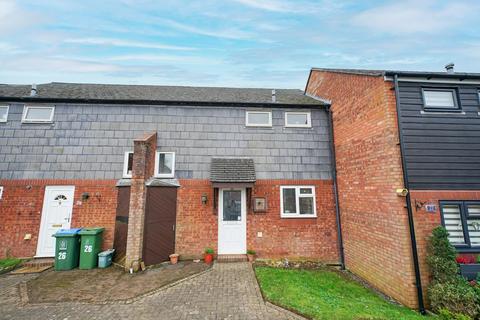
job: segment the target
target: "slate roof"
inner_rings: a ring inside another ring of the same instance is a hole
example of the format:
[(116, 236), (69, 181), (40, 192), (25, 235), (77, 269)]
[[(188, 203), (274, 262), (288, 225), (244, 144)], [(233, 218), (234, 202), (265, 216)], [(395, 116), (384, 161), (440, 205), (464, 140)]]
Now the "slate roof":
[(6, 101), (9, 97), (13, 100), (68, 100), (75, 100), (95, 102), (111, 102), (120, 101), (131, 102), (140, 101), (189, 103), (187, 102), (213, 103), (252, 104), (267, 104), (276, 105), (280, 104), (317, 106), (326, 105), (326, 102), (305, 95), (302, 90), (294, 89), (276, 89), (276, 102), (272, 103), (272, 89), (262, 88), (243, 88), (209, 87), (169, 86), (145, 85), (86, 84), (85, 84), (54, 82), (36, 85), (37, 93), (35, 97), (30, 97), (31, 85), (16, 85), (0, 84), (0, 98)]
[(212, 158), (211, 165), (211, 171), (210, 176), (212, 182), (229, 182), (227, 183), (237, 182), (241, 183), (254, 182), (256, 181), (255, 168), (253, 159), (249, 158)]
[(480, 79), (480, 73), (475, 73), (455, 72), (451, 73), (443, 72), (416, 71), (407, 71), (385, 70), (379, 70), (357, 69), (346, 69), (324, 68), (312, 68), (311, 71), (322, 71), (353, 74), (373, 76), (392, 76), (396, 74), (400, 76), (411, 77), (419, 77), (442, 78), (472, 79)]

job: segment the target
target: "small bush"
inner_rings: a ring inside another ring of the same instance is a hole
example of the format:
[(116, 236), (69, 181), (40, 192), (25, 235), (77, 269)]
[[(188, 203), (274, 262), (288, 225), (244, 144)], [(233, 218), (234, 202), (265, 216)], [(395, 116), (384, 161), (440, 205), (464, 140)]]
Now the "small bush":
[(428, 249), (427, 261), (433, 278), (428, 288), (428, 295), (431, 304), (432, 310), (440, 314), (442, 319), (451, 319), (455, 320), (472, 319), (478, 319), (480, 316), (480, 295), (476, 285), (471, 285), (462, 277), (458, 275), (459, 269), (456, 260), (456, 251), (450, 243), (448, 239), (448, 231), (443, 227), (438, 227), (433, 230)]
[[(454, 314), (467, 316), (467, 319), (473, 319), (480, 314), (480, 306), (478, 303), (478, 298), (474, 288), (467, 283), (463, 278), (458, 277), (458, 281), (454, 282), (440, 283), (435, 283), (429, 286), (428, 293), (430, 300), (432, 309), (436, 312), (440, 312), (442, 310), (447, 310)], [(456, 317), (451, 319), (457, 319)]]
[(203, 251), (207, 254), (214, 254), (214, 250), (211, 248), (205, 248), (205, 251)]
[(441, 309), (438, 314), (440, 320), (471, 320), (471, 318), (465, 315), (453, 313), (446, 309)]
[(458, 274), (459, 268), (456, 262), (456, 250), (450, 243), (448, 239), (448, 231), (443, 227), (438, 227), (433, 230), (428, 249), (427, 263), (428, 263), (434, 281), (445, 282), (454, 281)]

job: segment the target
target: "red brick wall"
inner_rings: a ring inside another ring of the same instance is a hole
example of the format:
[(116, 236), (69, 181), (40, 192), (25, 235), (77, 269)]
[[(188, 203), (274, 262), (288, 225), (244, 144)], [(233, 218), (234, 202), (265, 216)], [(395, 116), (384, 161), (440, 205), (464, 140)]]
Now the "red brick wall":
[[(253, 213), (251, 209), (247, 212), (247, 248), (255, 250), (260, 258), (312, 258), (331, 263), (338, 263), (338, 254), (335, 215), (332, 186), (332, 181), (316, 180), (260, 180), (255, 183), (252, 193), (252, 197), (267, 197), (267, 213)], [(218, 222), (217, 209), (213, 209), (213, 189), (211, 183), (207, 180), (180, 180), (181, 186), (178, 191), (177, 208), (176, 251), (185, 257), (197, 257), (201, 255), (205, 247), (212, 247), (217, 250), (217, 238)], [(280, 185), (314, 185), (316, 189), (317, 218), (307, 219), (280, 219)], [(209, 200), (207, 205), (202, 205), (201, 200), (202, 194), (206, 194)], [(258, 237), (258, 232), (262, 232), (262, 237)]]
[[(112, 247), (117, 196), (116, 181), (112, 180), (0, 180), (0, 186), (4, 186), (3, 198), (0, 202), (0, 245), (0, 257), (5, 257), (8, 253), (13, 256), (22, 257), (31, 257), (35, 255), (38, 238), (45, 188), (46, 186), (61, 185), (75, 185), (74, 203), (72, 217), (72, 227), (86, 227), (101, 226), (105, 228), (103, 249)], [(81, 194), (88, 191), (90, 198), (86, 201), (82, 201)], [(23, 240), (26, 233), (32, 234), (32, 240)]]
[(338, 176), (339, 200), (341, 212), (346, 264), (348, 269), (366, 280), (382, 292), (411, 307), (417, 306), (412, 259), (405, 199), (397, 196), (395, 190), (404, 186), (402, 172), (393, 86), (392, 82), (385, 82), (383, 77), (366, 76), (340, 73), (312, 71), (307, 88), (308, 93), (331, 100), (334, 124), (334, 131)]
[[(428, 190), (411, 190), (411, 196), (412, 206), (416, 230), (415, 231), (416, 235), (422, 281), (424, 288), (428, 285), (430, 278), (429, 270), (426, 261), (428, 240), (433, 229), (441, 224), (440, 206), (438, 201), (455, 200), (480, 200), (480, 191), (472, 191)], [(437, 209), (435, 213), (426, 212), (424, 207), (416, 209), (416, 203), (431, 203), (436, 205)]]

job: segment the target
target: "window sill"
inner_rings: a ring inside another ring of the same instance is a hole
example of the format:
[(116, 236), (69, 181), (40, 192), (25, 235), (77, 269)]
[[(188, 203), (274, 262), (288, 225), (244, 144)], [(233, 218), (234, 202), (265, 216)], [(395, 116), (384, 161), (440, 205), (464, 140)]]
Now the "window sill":
[(315, 215), (287, 215), (282, 215), (281, 213), (281, 218), (284, 219), (314, 219), (318, 217)]
[(443, 110), (433, 109), (431, 110), (421, 110), (420, 113), (422, 114), (429, 115), (427, 114), (440, 115), (450, 115), (455, 114), (459, 115), (463, 115), (467, 114), (463, 111), (461, 110)]
[(455, 247), (456, 251), (460, 253), (480, 253), (480, 247)]
[(23, 121), (20, 123), (25, 124), (52, 124), (55, 122), (51, 121)]

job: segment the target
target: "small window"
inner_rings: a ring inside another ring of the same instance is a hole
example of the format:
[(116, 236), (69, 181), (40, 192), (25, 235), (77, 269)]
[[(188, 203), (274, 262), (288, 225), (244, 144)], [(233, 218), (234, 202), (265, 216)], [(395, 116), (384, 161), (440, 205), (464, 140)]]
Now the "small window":
[(9, 109), (9, 106), (0, 106), (0, 122), (7, 122)]
[(54, 107), (41, 107), (25, 106), (24, 109), (22, 117), (22, 122), (29, 123), (35, 123), (52, 122), (54, 113)]
[(157, 152), (156, 156), (155, 169), (155, 176), (161, 178), (172, 178), (174, 177), (175, 165), (175, 153), (173, 152)]
[(285, 127), (311, 127), (311, 113), (309, 112), (285, 112)]
[(0, 201), (3, 197), (3, 191), (4, 187), (2, 186), (0, 186)]
[(130, 152), (125, 152), (124, 161), (123, 177), (126, 178), (132, 178), (133, 162), (133, 152), (129, 151)]
[(246, 126), (254, 126), (267, 127), (271, 127), (272, 125), (272, 113), (269, 111), (246, 111)]
[(445, 201), (440, 203), (442, 215), (442, 222), (449, 234), (449, 241), (460, 250), (480, 251), (480, 202), (476, 201)]
[(283, 218), (301, 218), (316, 217), (315, 192), (315, 188), (312, 186), (280, 186), (281, 216)]
[(458, 110), (459, 108), (457, 101), (456, 95), (456, 91), (453, 89), (423, 89), (424, 107), (425, 109), (449, 110)]

